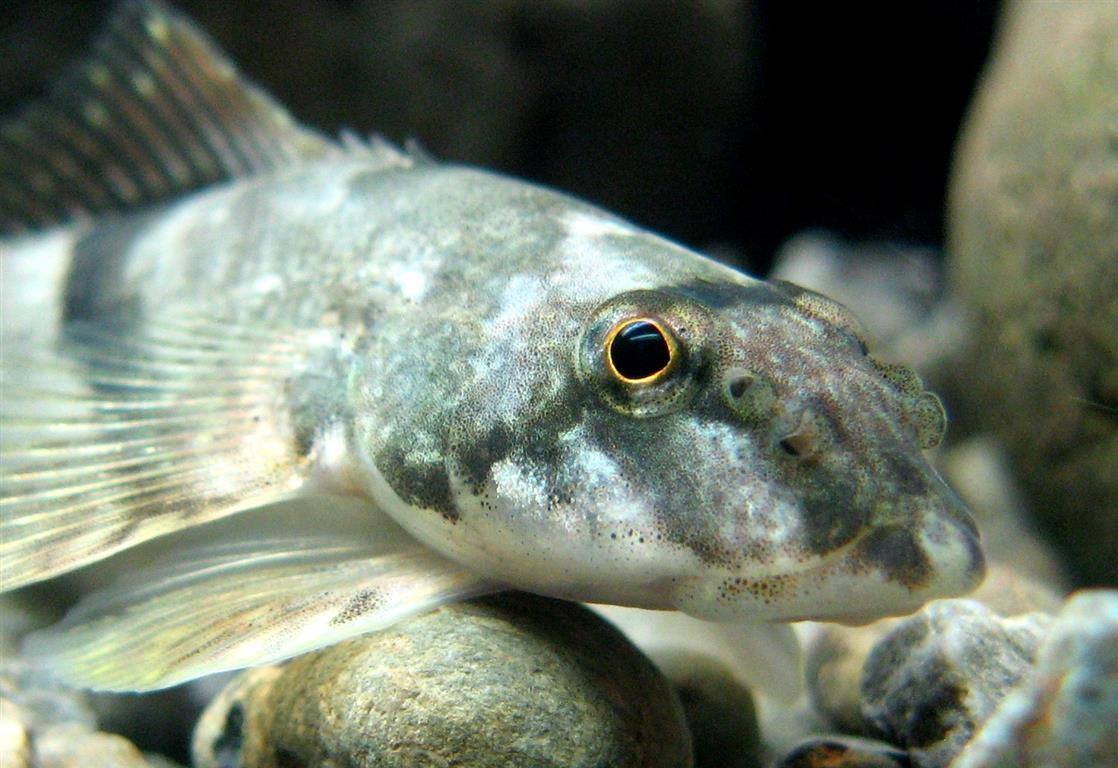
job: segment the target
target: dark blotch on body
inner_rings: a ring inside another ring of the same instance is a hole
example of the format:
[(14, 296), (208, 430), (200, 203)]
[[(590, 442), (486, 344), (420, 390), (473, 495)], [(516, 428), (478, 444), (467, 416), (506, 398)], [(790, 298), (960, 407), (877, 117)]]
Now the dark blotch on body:
[(475, 440), (457, 441), (453, 448), (458, 466), (464, 473), (464, 479), (476, 493), (480, 493), (488, 481), (493, 465), (507, 458), (515, 446), (513, 433), (504, 423), (497, 423)]
[(73, 247), (71, 264), (66, 283), (63, 315), (66, 321), (89, 319), (130, 313), (119, 311), (136, 301), (136, 297), (121, 290), (130, 283), (123, 278), (131, 247), (145, 234), (145, 224), (156, 218), (157, 214), (129, 217), (120, 221), (108, 221), (98, 226), (76, 242)]
[(411, 506), (434, 510), (451, 522), (456, 522), (460, 517), (452, 495), (446, 468), (442, 463), (423, 463), (409, 460), (402, 446), (391, 445), (387, 447), (376, 456), (375, 465), (391, 488), (403, 501)]
[(330, 621), (330, 626), (337, 626), (345, 624), (376, 609), (380, 602), (380, 595), (376, 591), (369, 589), (363, 589), (354, 595), (349, 601)]

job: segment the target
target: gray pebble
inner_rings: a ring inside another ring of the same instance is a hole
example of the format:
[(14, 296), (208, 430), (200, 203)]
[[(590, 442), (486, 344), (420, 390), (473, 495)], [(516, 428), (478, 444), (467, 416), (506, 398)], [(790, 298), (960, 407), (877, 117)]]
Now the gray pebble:
[(441, 765), (475, 768), (494, 766), (692, 766), (690, 739), (680, 703), (662, 675), (616, 630), (581, 606), (527, 595), (512, 594), (442, 607), (379, 632), (300, 657), (281, 668), (256, 668), (235, 679), (204, 713), (196, 729), (193, 747), (196, 768), (257, 768), (346, 766), (352, 768)]
[(1074, 594), (1051, 627), (1038, 651), (1035, 667), (1019, 688), (1006, 698), (959, 757), (952, 768), (1062, 768), (1066, 766), (1092, 766), (1098, 768), (1118, 766), (1118, 591), (1103, 590)]
[(143, 754), (131, 742), (119, 735), (87, 729), (75, 724), (67, 724), (49, 728), (37, 734), (34, 740), (34, 761), (30, 768), (89, 768), (93, 766), (100, 768), (153, 768)]
[(897, 619), (885, 619), (859, 627), (848, 627), (837, 625), (821, 625), (807, 644), (805, 659), (805, 677), (810, 701), (816, 712), (826, 720), (827, 724), (846, 734), (869, 735), (874, 733), (874, 726), (867, 721), (862, 711), (861, 683), (864, 663), (876, 645), (897, 623)]
[(889, 741), (906, 748), (917, 768), (944, 768), (1027, 671), (1040, 638), (1051, 617), (1037, 612), (1005, 619), (974, 600), (937, 600), (897, 624), (874, 648), (864, 665), (861, 689), (863, 714)]
[[(848, 627), (831, 624), (815, 625), (806, 646), (805, 680), (812, 705), (828, 724), (844, 733), (860, 735), (879, 735), (875, 724), (867, 720), (863, 712), (861, 687), (865, 662), (876, 647), (903, 620), (899, 619), (886, 619), (858, 627)], [(986, 580), (969, 598), (1001, 616), (1016, 616), (1034, 612), (1055, 613), (1061, 605), (1061, 599), (1057, 591), (999, 562), (989, 562)]]

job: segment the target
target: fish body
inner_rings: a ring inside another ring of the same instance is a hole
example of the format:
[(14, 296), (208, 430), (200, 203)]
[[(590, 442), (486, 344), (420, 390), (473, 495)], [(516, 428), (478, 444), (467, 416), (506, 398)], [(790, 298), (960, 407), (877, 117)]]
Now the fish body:
[[(10, 128), (0, 176), (28, 182), (8, 188), (4, 212), (16, 225), (47, 226), (79, 216), (63, 229), (13, 235), (2, 248), (5, 418), (0, 564), (5, 589), (45, 579), (140, 544), (285, 499), (296, 499), (312, 535), (260, 537), (251, 533), (193, 550), (87, 602), (28, 648), (61, 676), (92, 687), (150, 689), (209, 672), (281, 658), (375, 628), (446, 600), (511, 587), (572, 599), (683, 612), (712, 621), (827, 619), (861, 621), (912, 610), (931, 597), (963, 593), (980, 579), (983, 559), (969, 514), (920, 454), (943, 435), (943, 409), (909, 370), (870, 358), (856, 321), (842, 307), (810, 291), (751, 278), (575, 199), (528, 183), (371, 143), (327, 140), (294, 124), (263, 95), (243, 83), (189, 22), (156, 3), (129, 3), (81, 86), (110, 107), (126, 97), (105, 82), (130, 83), (153, 117), (175, 106), (138, 86), (152, 61), (194, 57), (196, 93), (206, 93), (205, 71), (232, 95), (217, 127), (232, 138), (222, 145), (199, 128), (211, 165), (173, 173), (172, 157), (191, 167), (191, 133), (172, 134), (177, 150), (153, 165), (111, 167), (132, 182), (58, 193), (77, 141), (52, 156), (34, 151)], [(320, 499), (341, 494), (357, 501), (367, 521), (360, 533), (335, 534)], [(137, 39), (160, 57), (134, 54)], [(174, 78), (155, 66), (155, 85)]]

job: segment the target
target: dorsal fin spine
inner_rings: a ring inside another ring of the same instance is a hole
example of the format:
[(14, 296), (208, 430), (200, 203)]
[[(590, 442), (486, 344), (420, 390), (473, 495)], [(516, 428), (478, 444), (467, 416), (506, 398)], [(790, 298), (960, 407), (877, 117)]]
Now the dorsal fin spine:
[(275, 102), (256, 87), (242, 81), (214, 43), (180, 15), (155, 0), (124, 0), (115, 10), (104, 33), (95, 41), (90, 58), (56, 83), (44, 98), (0, 125), (0, 231), (51, 225), (83, 216), (150, 205), (219, 182), (342, 153), (342, 148), (298, 124)]

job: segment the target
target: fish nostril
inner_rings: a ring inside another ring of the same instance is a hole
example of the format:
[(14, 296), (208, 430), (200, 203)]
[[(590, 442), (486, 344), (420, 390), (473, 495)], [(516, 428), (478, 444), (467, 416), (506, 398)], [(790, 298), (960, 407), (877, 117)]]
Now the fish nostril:
[(776, 396), (772, 383), (765, 377), (741, 368), (735, 368), (726, 372), (722, 380), (722, 396), (730, 408), (742, 422), (748, 425), (758, 426), (772, 417), (777, 406)]
[(730, 380), (727, 390), (732, 399), (737, 400), (744, 396), (745, 393), (755, 380), (753, 376), (749, 374), (742, 374)]
[(788, 456), (799, 459), (811, 458), (820, 452), (820, 446), (821, 436), (815, 413), (812, 409), (807, 408), (801, 414), (795, 430), (778, 441), (777, 446)]
[(781, 440), (778, 445), (786, 454), (793, 457), (801, 457), (802, 449), (796, 437), (798, 436), (790, 436)]

